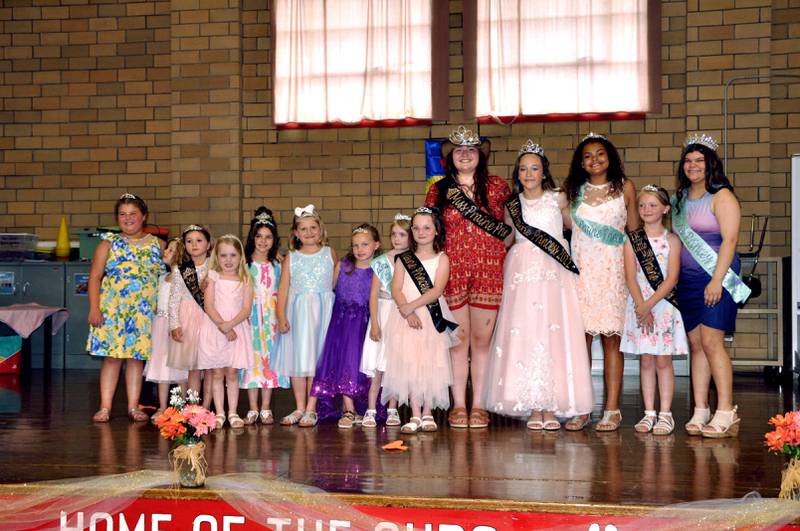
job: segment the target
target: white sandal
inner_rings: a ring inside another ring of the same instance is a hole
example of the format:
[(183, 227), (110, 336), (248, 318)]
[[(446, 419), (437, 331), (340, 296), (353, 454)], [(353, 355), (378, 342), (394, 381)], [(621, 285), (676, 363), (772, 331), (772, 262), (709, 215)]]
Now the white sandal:
[(249, 410), (246, 415), (244, 422), (246, 425), (250, 425), (255, 424), (259, 417), (259, 412), (256, 410)]
[(270, 425), (274, 424), (275, 419), (271, 410), (269, 409), (262, 409), (259, 414), (260, 420), (263, 425)]
[(644, 417), (640, 421), (635, 424), (634, 428), (636, 432), (641, 433), (648, 433), (652, 431), (657, 419), (655, 410), (644, 410)]
[(395, 408), (387, 408), (387, 415), (386, 426), (401, 426), (401, 421), (398, 410)]
[(401, 433), (408, 434), (413, 434), (418, 432), (422, 424), (422, 419), (419, 417), (411, 417), (409, 422), (403, 425), (400, 429)]
[(712, 438), (721, 438), (734, 437), (738, 435), (741, 420), (737, 414), (738, 406), (734, 406), (732, 410), (725, 411), (717, 409), (711, 421), (703, 427), (702, 432), (703, 437)]
[(688, 434), (694, 436), (701, 435), (703, 428), (709, 421), (711, 417), (710, 410), (709, 408), (699, 408), (695, 407), (694, 410), (693, 415), (689, 421), (685, 425), (685, 429)]
[[(604, 410), (602, 418), (595, 426), (595, 431), (600, 432), (612, 432), (618, 429), (622, 421), (621, 411), (618, 409), (614, 410)], [(614, 416), (618, 417), (618, 420), (612, 420)]]
[(376, 409), (367, 409), (363, 417), (362, 424), (363, 428), (374, 428), (377, 426), (376, 415)]
[(662, 436), (671, 434), (674, 431), (675, 425), (673, 416), (671, 412), (659, 412), (657, 421), (652, 430), (653, 434), (656, 435)]

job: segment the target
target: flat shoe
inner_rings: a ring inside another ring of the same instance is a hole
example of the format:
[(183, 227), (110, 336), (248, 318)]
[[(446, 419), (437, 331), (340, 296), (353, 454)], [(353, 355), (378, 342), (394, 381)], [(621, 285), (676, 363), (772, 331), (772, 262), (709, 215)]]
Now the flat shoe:
[(109, 422), (110, 418), (110, 412), (108, 408), (101, 408), (93, 415), (92, 420), (94, 422), (101, 423), (105, 423)]
[(137, 408), (131, 408), (128, 412), (128, 416), (131, 421), (136, 422), (145, 422), (149, 420), (148, 415), (144, 412)]
[(595, 425), (595, 431), (600, 432), (612, 432), (617, 430), (621, 424), (622, 418), (620, 410), (604, 410), (602, 419)]
[(586, 414), (582, 415), (578, 415), (571, 418), (564, 426), (565, 430), (570, 431), (581, 431), (589, 424), (590, 420), (590, 415)]
[(281, 419), (280, 424), (284, 426), (288, 426), (297, 424), (304, 416), (304, 412), (300, 410), (296, 410)]
[(298, 424), (301, 427), (315, 427), (318, 421), (318, 416), (316, 412), (306, 411), (303, 415)]
[(531, 420), (527, 421), (526, 426), (528, 430), (536, 431), (540, 431), (544, 428), (544, 424), (543, 421), (539, 420)]
[(398, 410), (395, 408), (387, 408), (387, 415), (386, 426), (401, 426), (401, 421)]
[(411, 417), (410, 421), (401, 427), (400, 432), (406, 434), (413, 434), (417, 432), (421, 428), (422, 420), (418, 417)]
[(421, 425), (421, 430), (424, 432), (433, 432), (437, 431), (438, 427), (433, 417), (431, 416), (423, 416), (421, 420), (422, 420)]
[(225, 424), (226, 418), (224, 414), (216, 414), (215, 417), (215, 429), (219, 429), (223, 428)]
[(543, 429), (546, 431), (559, 431), (561, 428), (561, 423), (556, 420), (548, 420), (543, 422)]
[(486, 410), (479, 408), (473, 408), (469, 415), (469, 428), (474, 429), (479, 429), (488, 427), (489, 423), (489, 414)]
[(231, 427), (235, 429), (244, 427), (245, 423), (244, 422), (239, 416), (238, 414), (232, 414), (228, 416), (228, 421)]
[(258, 421), (259, 416), (259, 412), (255, 410), (249, 410), (244, 421), (245, 425), (251, 425)]
[(259, 414), (260, 420), (263, 425), (270, 425), (274, 424), (274, 419), (273, 414), (271, 410), (267, 409), (268, 410), (261, 410)]

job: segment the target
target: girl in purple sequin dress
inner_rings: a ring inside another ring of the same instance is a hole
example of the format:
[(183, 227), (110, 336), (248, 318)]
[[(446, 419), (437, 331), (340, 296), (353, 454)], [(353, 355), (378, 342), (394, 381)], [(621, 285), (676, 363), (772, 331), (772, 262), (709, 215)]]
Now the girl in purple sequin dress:
[[(329, 328), (313, 382), (308, 408), (314, 408), (318, 399), (332, 399), (341, 395), (343, 411), (338, 423), (340, 428), (351, 428), (357, 421), (354, 399), (366, 400), (371, 382), (360, 370), (361, 357), (366, 331), (369, 321), (369, 298), (373, 274), (370, 262), (380, 246), (379, 234), (375, 228), (366, 223), (354, 228), (351, 239), (351, 251), (337, 266), (335, 290), (336, 295)], [(332, 414), (331, 400), (324, 400), (319, 403), (319, 416), (324, 419)]]

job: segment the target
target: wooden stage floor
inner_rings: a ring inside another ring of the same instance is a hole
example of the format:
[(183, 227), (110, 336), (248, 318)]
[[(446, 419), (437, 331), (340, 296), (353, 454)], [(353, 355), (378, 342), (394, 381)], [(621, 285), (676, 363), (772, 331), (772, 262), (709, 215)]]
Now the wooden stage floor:
[[(523, 423), (494, 417), (489, 430), (458, 431), (444, 427), (435, 433), (402, 437), (411, 448), (406, 453), (386, 453), (380, 445), (401, 437), (397, 428), (339, 430), (333, 423), (312, 428), (255, 426), (235, 431), (228, 428), (207, 437), (209, 473), (250, 472), (270, 474), (299, 483), (316, 486), (333, 493), (442, 499), (463, 499), (549, 503), (657, 506), (705, 499), (738, 498), (754, 490), (764, 497), (777, 496), (783, 459), (768, 453), (762, 442), (770, 415), (797, 408), (797, 395), (789, 388), (766, 382), (761, 375), (736, 375), (735, 394), (744, 421), (737, 439), (712, 440), (686, 436), (682, 428), (667, 438), (636, 434), (632, 427), (642, 413), (636, 377), (625, 377), (623, 404), (624, 425), (617, 433), (599, 434), (592, 429), (576, 433), (527, 432)], [(98, 403), (97, 371), (55, 371), (48, 384), (39, 370), (21, 381), (16, 399), (7, 379), (0, 383), (0, 461), (0, 485), (123, 473), (142, 469), (167, 470), (169, 446), (149, 423), (131, 424), (124, 414), (124, 390), (118, 395), (110, 424), (94, 424), (89, 420)], [(674, 413), (680, 427), (690, 415), (688, 378), (677, 378)], [(275, 410), (277, 418), (291, 410), (290, 392), (277, 392)], [(603, 388), (600, 379), (594, 378), (595, 390)], [(244, 392), (239, 409), (247, 409)]]

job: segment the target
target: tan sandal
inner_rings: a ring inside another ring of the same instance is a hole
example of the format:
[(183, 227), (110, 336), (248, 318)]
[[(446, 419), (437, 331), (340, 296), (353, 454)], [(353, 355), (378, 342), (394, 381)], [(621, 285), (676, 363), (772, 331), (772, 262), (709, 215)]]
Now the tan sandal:
[(144, 412), (137, 408), (131, 408), (128, 412), (128, 416), (131, 421), (136, 422), (145, 422), (149, 420), (149, 416)]
[(602, 419), (595, 425), (595, 431), (600, 432), (612, 432), (617, 430), (621, 424), (622, 418), (621, 412), (618, 408), (617, 410), (604, 410)]
[(474, 429), (479, 429), (488, 427), (490, 419), (488, 411), (480, 408), (473, 408), (469, 415), (469, 428)]
[(734, 437), (738, 435), (741, 420), (737, 414), (738, 406), (734, 406), (732, 410), (724, 411), (717, 409), (711, 421), (703, 427), (702, 432), (703, 437), (710, 438), (721, 438)]
[(338, 427), (344, 429), (351, 429), (355, 422), (355, 413), (351, 411), (345, 411), (340, 418), (337, 424)]
[(448, 416), (448, 423), (452, 428), (463, 429), (469, 427), (469, 417), (466, 408), (461, 407), (457, 407), (452, 409)]
[(695, 407), (694, 410), (693, 415), (689, 421), (685, 425), (685, 429), (689, 435), (697, 436), (702, 434), (703, 427), (708, 423), (711, 417), (710, 410), (709, 408), (699, 408)]
[(110, 418), (110, 412), (109, 408), (101, 408), (93, 415), (92, 420), (94, 422), (101, 423), (105, 423), (109, 422)]

